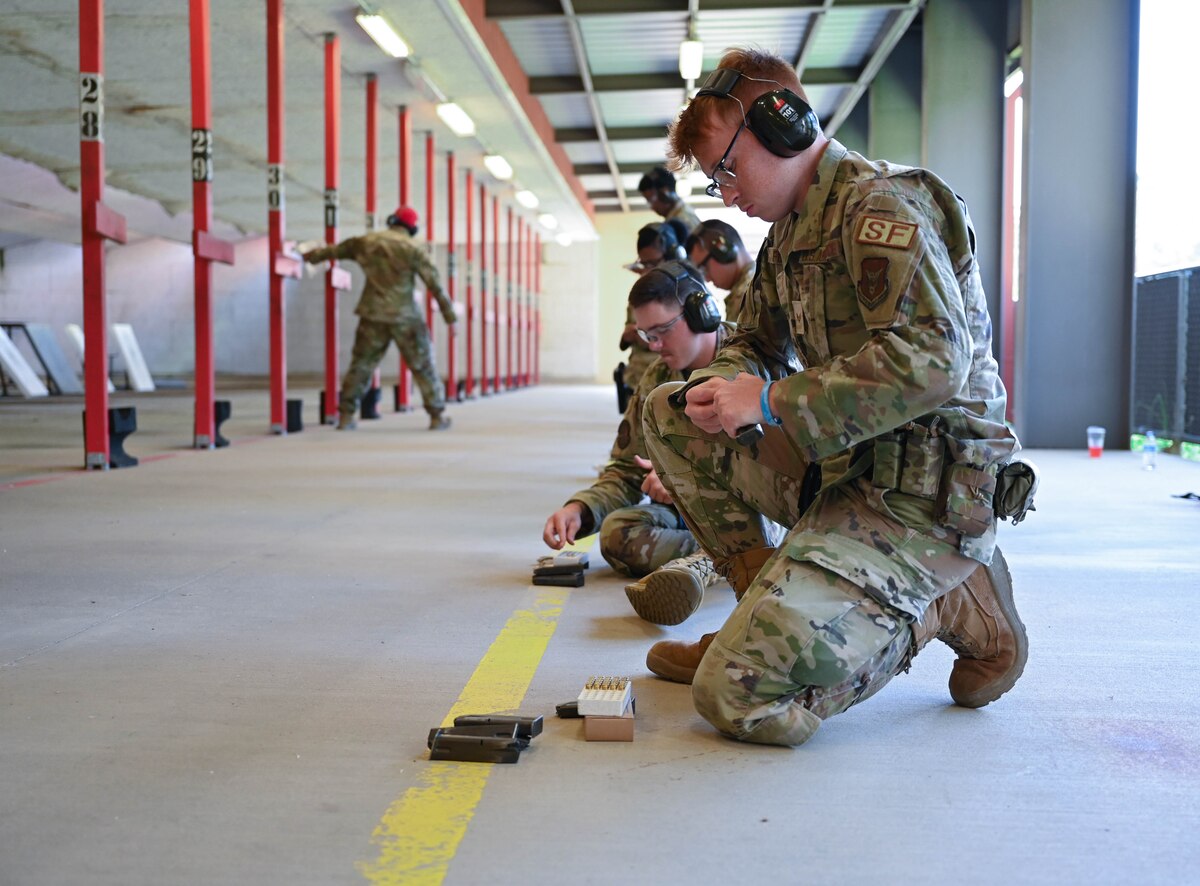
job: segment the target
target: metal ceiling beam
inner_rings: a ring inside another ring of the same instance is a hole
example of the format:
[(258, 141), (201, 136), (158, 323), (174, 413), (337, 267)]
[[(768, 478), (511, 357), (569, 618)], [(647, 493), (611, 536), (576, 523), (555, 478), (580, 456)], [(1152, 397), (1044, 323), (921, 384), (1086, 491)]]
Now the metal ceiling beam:
[[(574, 4), (575, 16), (624, 14), (629, 15), (663, 13), (688, 13), (689, 0), (578, 0)], [(501, 20), (562, 19), (563, 15), (559, 0), (485, 0), (485, 15), (491, 19)], [(741, 12), (782, 9), (823, 11), (827, 0), (703, 0), (703, 12), (726, 11)], [(902, 9), (908, 5), (904, 0), (836, 0), (836, 8), (862, 10)]]
[(871, 57), (863, 68), (858, 80), (843, 98), (838, 107), (823, 128), (828, 135), (833, 135), (851, 112), (901, 38), (905, 34), (924, 4), (926, 0), (910, 0), (903, 9), (894, 14), (892, 22)]
[(648, 161), (640, 163), (624, 164), (618, 165), (616, 172), (606, 163), (588, 163), (574, 164), (572, 168), (577, 176), (588, 175), (641, 175), (647, 172), (655, 165), (664, 162), (660, 159), (656, 161)]
[[(597, 93), (655, 90), (680, 90), (681, 82), (677, 72), (660, 73), (607, 75), (591, 77), (591, 91)], [(581, 76), (543, 76), (529, 78), (530, 92), (535, 95), (584, 93), (588, 91)], [(862, 69), (854, 67), (813, 68), (805, 75), (804, 84), (811, 86), (852, 86), (861, 79)]]
[(629, 212), (628, 200), (619, 174), (617, 161), (607, 137), (604, 120), (593, 85), (587, 54), (580, 26), (573, 5), (573, 0), (560, 0), (562, 11), (566, 19), (574, 53), (596, 131), (617, 191), (622, 211)]
[(802, 77), (808, 56), (815, 45), (817, 36), (825, 20), (827, 14), (832, 7), (834, 0), (825, 0), (822, 8), (814, 11), (798, 52), (794, 65), (798, 77)]
[[(609, 141), (647, 140), (651, 139), (666, 138), (669, 127), (665, 124), (660, 126), (651, 126), (608, 128), (606, 134)], [(570, 143), (593, 142), (599, 141), (599, 133), (592, 127), (554, 129), (555, 140), (560, 143)]]

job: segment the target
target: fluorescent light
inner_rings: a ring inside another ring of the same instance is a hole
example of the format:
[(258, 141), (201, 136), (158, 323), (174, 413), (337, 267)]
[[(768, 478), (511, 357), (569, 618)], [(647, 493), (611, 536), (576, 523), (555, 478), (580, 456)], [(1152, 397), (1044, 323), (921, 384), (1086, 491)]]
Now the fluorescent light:
[(703, 44), (699, 39), (689, 38), (681, 42), (679, 50), (679, 70), (682, 78), (689, 81), (694, 81), (699, 79), (702, 70), (703, 60)]
[(675, 190), (679, 197), (686, 198), (692, 194), (693, 188), (692, 183), (687, 177), (677, 178)]
[(531, 190), (519, 190), (514, 195), (516, 200), (523, 206), (529, 209), (535, 209), (539, 204), (539, 199)]
[(379, 14), (368, 14), (360, 13), (354, 17), (358, 23), (372, 38), (383, 51), (394, 58), (404, 58), (409, 55), (410, 49), (406, 43), (383, 16)]
[(509, 163), (500, 155), (493, 154), (489, 154), (484, 156), (484, 163), (487, 168), (495, 178), (506, 181), (512, 178), (513, 174), (513, 170)]
[(556, 217), (549, 213), (544, 213), (538, 216), (539, 221), (546, 229), (553, 230), (558, 227), (558, 222)]
[(474, 122), (460, 106), (452, 102), (445, 102), (437, 105), (437, 114), (456, 135), (461, 137), (474, 135), (476, 130)]
[(556, 241), (562, 246), (566, 247), (571, 245), (573, 241), (570, 235), (564, 232), (556, 235)]

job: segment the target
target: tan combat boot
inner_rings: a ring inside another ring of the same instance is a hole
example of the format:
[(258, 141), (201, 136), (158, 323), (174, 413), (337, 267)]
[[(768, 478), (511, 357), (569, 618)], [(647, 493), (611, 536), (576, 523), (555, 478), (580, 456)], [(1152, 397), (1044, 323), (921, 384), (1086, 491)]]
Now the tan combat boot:
[(647, 654), (647, 666), (651, 672), (664, 679), (686, 684), (691, 684), (701, 660), (715, 636), (714, 632), (705, 634), (697, 642), (671, 641), (661, 641), (653, 645)]
[(739, 553), (722, 560), (717, 560), (715, 564), (717, 571), (727, 579), (734, 591), (736, 600), (740, 601), (743, 596), (764, 565), (776, 551), (775, 547), (763, 547)]
[(444, 430), (450, 428), (452, 424), (452, 419), (444, 414), (444, 411), (439, 411), (435, 413), (430, 413), (430, 419), (429, 430)]
[[(679, 641), (661, 641), (653, 645), (647, 654), (647, 666), (655, 675), (677, 682), (691, 684), (702, 657), (715, 637), (715, 632), (704, 635), (694, 643)], [(743, 552), (716, 562), (716, 570), (728, 579), (734, 591), (736, 600), (740, 600), (763, 566), (775, 552), (774, 547), (764, 547)]]
[(708, 555), (700, 549), (692, 554), (672, 560), (638, 581), (625, 586), (625, 592), (635, 612), (646, 621), (663, 625), (674, 625), (683, 622), (700, 607), (705, 589), (714, 585), (719, 578)]
[(337, 430), (355, 430), (357, 427), (357, 421), (354, 415), (343, 413), (339, 415), (339, 420), (336, 427)]
[(1027, 633), (1015, 609), (1010, 571), (1000, 549), (996, 548), (991, 564), (979, 566), (967, 580), (931, 604), (924, 621), (913, 625), (914, 654), (934, 636), (946, 643), (958, 654), (949, 682), (950, 694), (957, 705), (972, 708), (981, 707), (997, 699), (1014, 686), (1023, 672), (1028, 652)]

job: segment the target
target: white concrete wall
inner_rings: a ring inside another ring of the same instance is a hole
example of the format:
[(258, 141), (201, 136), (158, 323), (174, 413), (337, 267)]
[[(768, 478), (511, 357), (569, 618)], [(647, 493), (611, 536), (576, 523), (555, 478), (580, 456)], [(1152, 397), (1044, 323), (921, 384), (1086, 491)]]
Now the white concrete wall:
[(598, 361), (598, 354), (603, 344), (598, 335), (598, 320), (600, 316), (599, 256), (602, 245), (599, 241), (576, 242), (565, 248), (552, 240), (543, 245), (542, 298), (541, 378), (543, 382), (588, 382), (604, 380), (603, 368)]
[[(160, 376), (188, 376), (194, 368), (193, 261), (190, 246), (162, 239), (148, 239), (108, 248), (106, 270), (108, 321), (131, 323), (151, 372)], [(266, 375), (268, 364), (268, 280), (266, 268), (267, 240), (259, 237), (237, 243), (235, 266), (214, 265), (214, 344), (217, 373)], [(45, 240), (5, 249), (3, 269), (0, 273), (0, 318), (44, 322), (52, 327), (68, 356), (74, 353), (62, 329), (68, 322), (83, 324), (81, 248)], [(300, 281), (289, 281), (284, 285), (287, 310), (287, 352), (289, 373), (320, 373), (323, 369), (323, 279), (320, 275)], [(341, 346), (348, 356), (355, 322), (352, 312), (362, 276), (350, 265), (356, 288), (341, 299)]]

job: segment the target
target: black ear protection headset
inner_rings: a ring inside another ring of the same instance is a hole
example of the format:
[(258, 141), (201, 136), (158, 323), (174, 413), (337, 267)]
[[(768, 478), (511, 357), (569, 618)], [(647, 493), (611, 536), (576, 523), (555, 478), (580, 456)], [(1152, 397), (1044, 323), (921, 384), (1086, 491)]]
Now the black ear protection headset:
[(721, 264), (731, 264), (735, 263), (737, 256), (736, 248), (724, 233), (716, 228), (702, 227), (699, 237), (711, 258)]
[(687, 257), (673, 227), (669, 223), (661, 222), (656, 222), (646, 225), (657, 233), (657, 242), (665, 260), (681, 260)]
[(714, 298), (702, 281), (696, 277), (692, 270), (680, 261), (672, 260), (656, 266), (651, 272), (661, 272), (670, 278), (675, 284), (677, 298), (680, 284), (690, 280), (697, 288), (687, 293), (681, 300), (685, 322), (690, 330), (696, 333), (708, 333), (716, 331), (720, 327), (721, 319)]
[[(820, 131), (819, 120), (810, 105), (793, 91), (782, 87), (757, 97), (744, 114), (747, 127), (771, 153), (781, 157), (793, 157), (810, 147), (816, 140)], [(732, 95), (733, 88), (744, 75), (740, 71), (720, 67), (708, 76), (697, 92), (697, 96), (709, 95), (741, 102)], [(757, 80), (747, 76), (747, 80)]]

